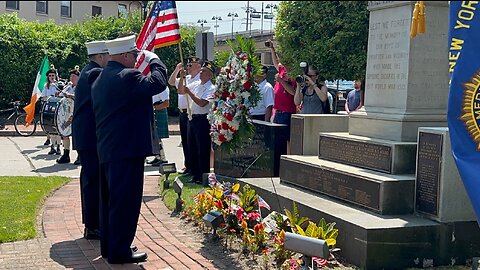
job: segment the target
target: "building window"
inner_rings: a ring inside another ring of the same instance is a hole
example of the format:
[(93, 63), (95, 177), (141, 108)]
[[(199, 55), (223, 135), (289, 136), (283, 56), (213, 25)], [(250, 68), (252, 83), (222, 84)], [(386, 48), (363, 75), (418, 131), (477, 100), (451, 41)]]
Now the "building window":
[(71, 2), (73, 1), (61, 1), (61, 15), (62, 17), (66, 17), (71, 18)]
[(121, 17), (126, 18), (127, 16), (127, 6), (124, 4), (118, 4), (118, 16)]
[(102, 7), (96, 6), (92, 6), (92, 16), (101, 16), (102, 14)]
[(36, 1), (36, 13), (43, 14), (48, 14), (48, 1)]
[(19, 1), (6, 1), (6, 9), (15, 10), (19, 10)]

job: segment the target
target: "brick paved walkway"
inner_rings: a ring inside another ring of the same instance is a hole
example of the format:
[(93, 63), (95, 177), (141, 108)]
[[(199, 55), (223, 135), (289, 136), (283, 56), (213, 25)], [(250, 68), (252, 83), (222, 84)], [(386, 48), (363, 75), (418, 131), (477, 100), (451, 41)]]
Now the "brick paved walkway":
[(90, 269), (217, 269), (212, 262), (201, 255), (198, 248), (187, 246), (189, 236), (183, 233), (178, 224), (178, 220), (169, 216), (169, 211), (159, 197), (158, 182), (158, 176), (146, 176), (144, 188), (144, 196), (136, 234), (134, 242), (139, 249), (148, 253), (148, 261), (140, 264), (109, 265), (100, 255), (98, 240), (86, 240), (82, 238), (83, 225), (81, 221), (81, 207), (79, 187), (79, 180), (75, 179), (55, 192), (45, 203), (39, 221), (39, 238), (31, 240), (0, 244), (0, 269), (73, 269), (77, 270)]

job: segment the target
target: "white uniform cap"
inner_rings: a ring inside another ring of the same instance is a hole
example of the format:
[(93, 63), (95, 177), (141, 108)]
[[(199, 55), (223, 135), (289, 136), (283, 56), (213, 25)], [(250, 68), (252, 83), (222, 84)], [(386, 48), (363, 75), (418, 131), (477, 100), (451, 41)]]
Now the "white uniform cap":
[(139, 51), (136, 46), (135, 39), (135, 35), (131, 35), (129, 36), (123, 37), (112, 40), (106, 41), (106, 45), (108, 49), (108, 51), (110, 55), (114, 55), (133, 51)]
[(87, 49), (87, 53), (88, 55), (99, 54), (108, 53), (108, 50), (105, 44), (105, 41), (91, 41), (93, 42), (89, 42), (85, 43)]

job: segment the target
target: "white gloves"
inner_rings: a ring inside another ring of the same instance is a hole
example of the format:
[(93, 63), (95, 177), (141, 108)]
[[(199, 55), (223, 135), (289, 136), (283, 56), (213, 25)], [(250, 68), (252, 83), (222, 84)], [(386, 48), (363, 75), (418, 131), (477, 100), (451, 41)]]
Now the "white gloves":
[(159, 57), (154, 53), (147, 50), (143, 50), (142, 52), (145, 56), (145, 60), (148, 64), (153, 59), (159, 59)]

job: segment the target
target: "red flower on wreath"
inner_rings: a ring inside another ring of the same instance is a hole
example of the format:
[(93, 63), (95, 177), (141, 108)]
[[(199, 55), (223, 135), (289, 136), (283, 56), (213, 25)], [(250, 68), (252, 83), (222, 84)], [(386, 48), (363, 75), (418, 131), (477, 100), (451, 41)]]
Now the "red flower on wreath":
[(226, 123), (222, 123), (221, 126), (221, 128), (225, 130), (229, 129), (229, 125)]
[(219, 137), (219, 139), (222, 143), (227, 141), (224, 134), (219, 134), (218, 139)]
[(248, 91), (249, 90), (250, 90), (252, 84), (250, 80), (246, 81), (243, 85), (244, 89)]
[(222, 92), (222, 98), (226, 99), (229, 95), (229, 92), (225, 90)]
[(232, 121), (234, 117), (233, 116), (233, 115), (229, 113), (225, 113), (224, 116), (228, 121)]

